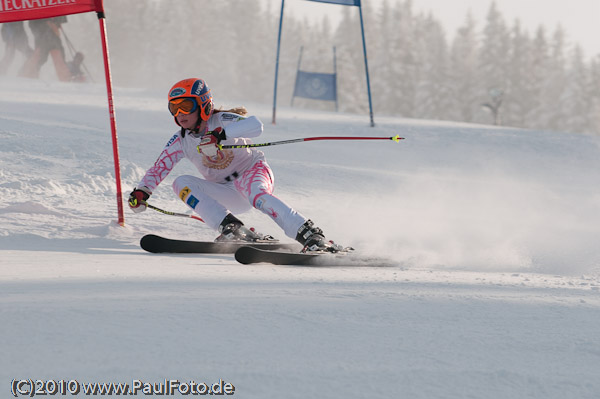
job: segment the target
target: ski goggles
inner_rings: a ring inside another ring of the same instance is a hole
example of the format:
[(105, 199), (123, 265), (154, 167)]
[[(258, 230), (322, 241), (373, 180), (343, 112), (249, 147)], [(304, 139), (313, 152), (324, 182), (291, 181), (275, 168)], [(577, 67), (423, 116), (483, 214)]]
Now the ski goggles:
[(170, 100), (168, 106), (169, 110), (174, 117), (180, 114), (178, 113), (189, 114), (195, 112), (198, 107), (197, 101), (193, 98), (176, 98), (178, 99)]

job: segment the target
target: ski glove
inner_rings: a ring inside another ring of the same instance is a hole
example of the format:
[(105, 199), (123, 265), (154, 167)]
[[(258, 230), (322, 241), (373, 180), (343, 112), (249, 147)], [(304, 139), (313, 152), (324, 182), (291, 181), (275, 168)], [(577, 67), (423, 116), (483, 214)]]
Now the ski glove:
[(213, 130), (213, 131), (206, 133), (215, 136), (217, 139), (217, 143), (218, 145), (221, 141), (226, 140), (226, 137), (225, 130), (220, 127), (218, 127)]
[(130, 208), (133, 212), (137, 213), (145, 211), (147, 207), (145, 202), (151, 195), (145, 187), (139, 189), (135, 188), (130, 194), (128, 203)]
[(217, 127), (216, 129), (210, 132), (203, 136), (200, 143), (197, 148), (198, 152), (210, 158), (217, 156), (219, 149), (219, 144), (221, 141), (226, 139), (225, 132), (221, 127)]

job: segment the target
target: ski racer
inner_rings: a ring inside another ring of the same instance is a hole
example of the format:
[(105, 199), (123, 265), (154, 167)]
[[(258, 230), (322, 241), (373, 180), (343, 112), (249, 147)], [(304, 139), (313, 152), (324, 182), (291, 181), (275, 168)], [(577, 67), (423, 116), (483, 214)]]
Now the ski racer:
[(273, 194), (274, 176), (262, 152), (254, 148), (243, 148), (221, 149), (219, 145), (241, 145), (250, 143), (249, 139), (259, 136), (263, 130), (263, 123), (256, 116), (248, 116), (244, 106), (228, 110), (214, 109), (213, 97), (204, 80), (197, 78), (190, 78), (175, 83), (168, 93), (168, 108), (180, 129), (170, 139), (156, 161), (129, 196), (129, 206), (135, 213), (147, 210), (146, 202), (153, 192), (181, 159), (186, 158), (197, 168), (203, 178), (187, 175), (177, 177), (172, 186), (175, 193), (181, 200), (203, 219), (208, 226), (221, 234), (214, 241), (254, 241), (268, 238), (246, 227), (233, 213), (242, 213), (254, 207), (267, 215), (290, 237), (301, 243), (304, 251), (320, 251), (337, 252), (342, 247), (325, 239), (322, 230)]

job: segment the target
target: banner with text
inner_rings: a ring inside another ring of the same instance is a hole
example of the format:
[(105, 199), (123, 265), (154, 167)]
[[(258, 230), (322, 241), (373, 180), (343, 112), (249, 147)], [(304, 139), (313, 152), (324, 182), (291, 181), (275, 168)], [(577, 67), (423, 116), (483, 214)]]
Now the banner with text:
[(0, 0), (0, 23), (47, 18), (66, 15), (89, 12), (103, 12), (103, 0)]

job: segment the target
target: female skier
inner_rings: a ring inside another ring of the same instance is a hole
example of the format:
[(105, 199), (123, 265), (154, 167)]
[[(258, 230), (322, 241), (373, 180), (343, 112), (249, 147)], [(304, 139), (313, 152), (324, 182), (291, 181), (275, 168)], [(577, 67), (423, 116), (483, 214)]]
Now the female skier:
[(244, 107), (227, 110), (215, 110), (211, 92), (202, 79), (190, 78), (176, 83), (168, 93), (168, 107), (180, 130), (171, 137), (157, 160), (130, 194), (129, 205), (134, 212), (146, 211), (146, 200), (180, 160), (186, 157), (194, 164), (204, 179), (188, 175), (177, 177), (172, 186), (176, 195), (204, 220), (208, 226), (221, 233), (214, 241), (242, 240), (247, 242), (266, 238), (248, 228), (231, 212), (240, 213), (255, 208), (270, 216), (287, 235), (301, 243), (304, 251), (321, 251), (338, 252), (342, 247), (326, 240), (321, 229), (313, 225), (312, 221), (303, 216), (272, 194), (274, 187), (273, 174), (262, 152), (253, 148), (220, 149), (219, 145), (241, 145), (251, 143), (248, 139), (259, 136), (263, 130), (263, 123), (255, 116), (246, 116), (247, 112)]

